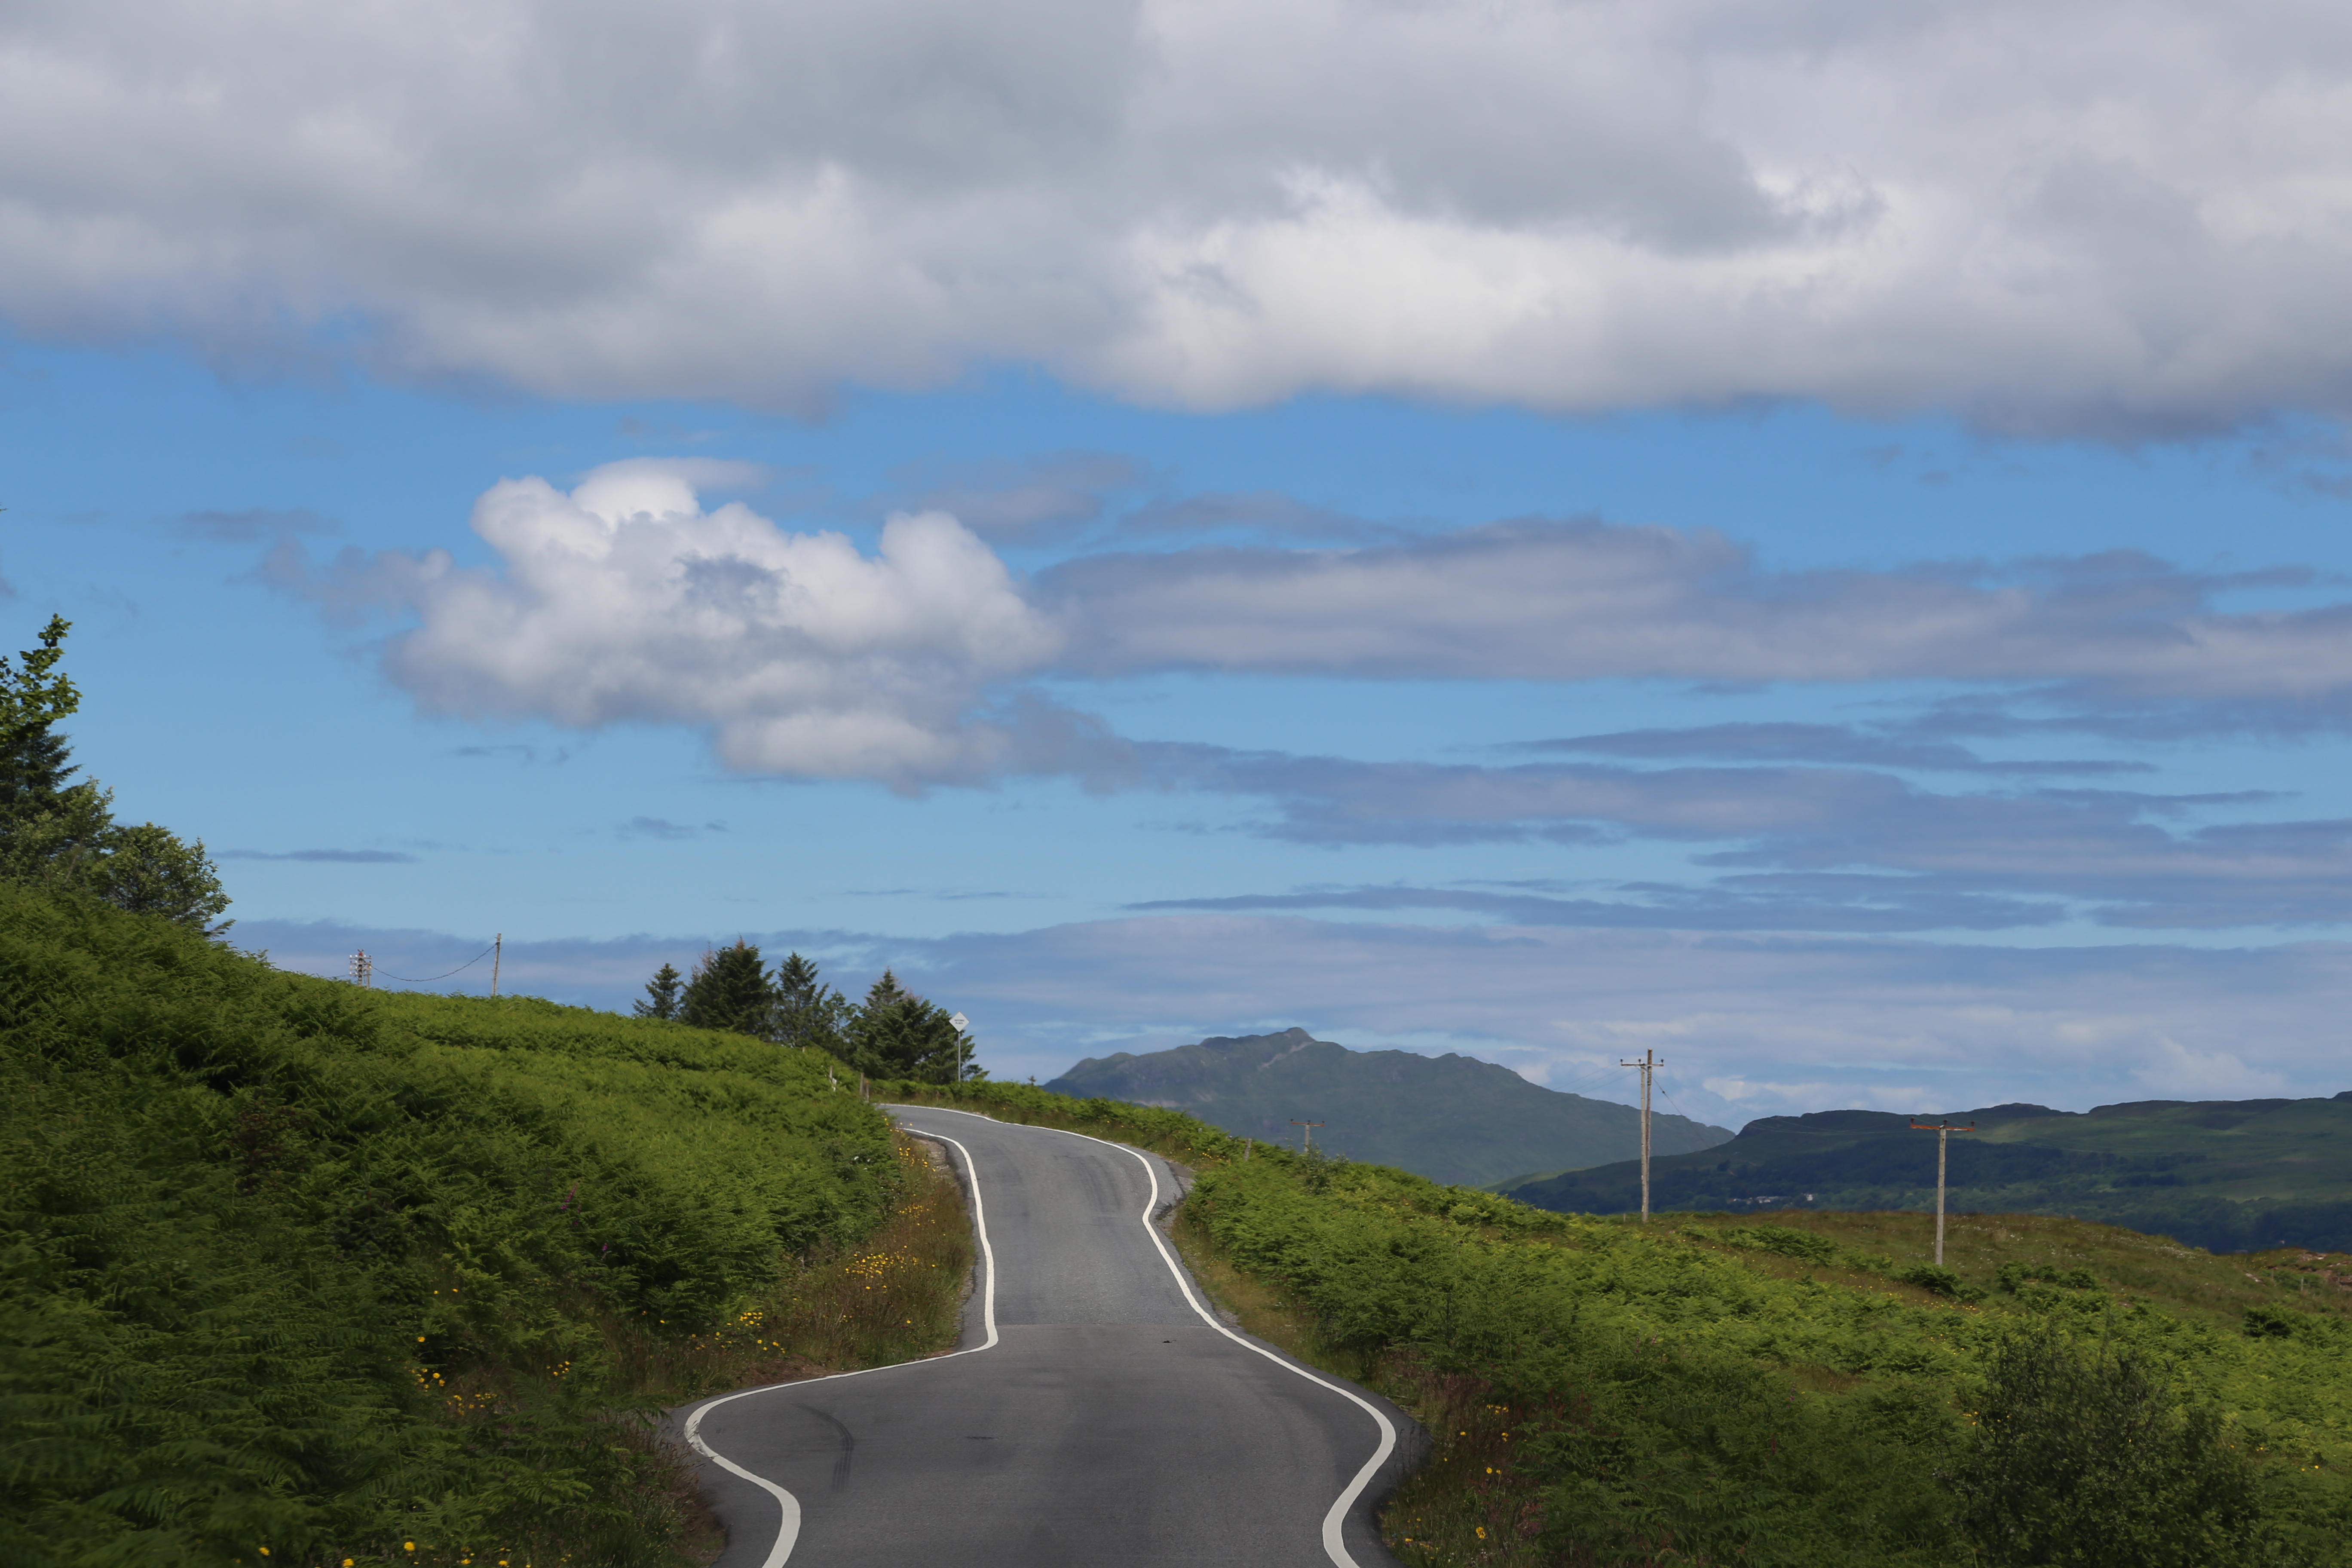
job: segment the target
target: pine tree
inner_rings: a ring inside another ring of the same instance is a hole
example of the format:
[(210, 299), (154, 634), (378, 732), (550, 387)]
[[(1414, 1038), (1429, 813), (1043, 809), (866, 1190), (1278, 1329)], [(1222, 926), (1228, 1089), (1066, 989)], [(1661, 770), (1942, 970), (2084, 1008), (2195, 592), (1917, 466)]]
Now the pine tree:
[(645, 988), (648, 998), (634, 1003), (634, 1016), (668, 1020), (678, 1018), (681, 1004), (681, 994), (684, 979), (672, 964), (665, 962)]
[(111, 816), (112, 794), (93, 781), (71, 783), (70, 747), (55, 725), (79, 710), (79, 694), (69, 679), (56, 669), (71, 624), (54, 615), (40, 636), (40, 648), (23, 651), (17, 663), (0, 656), (0, 874), (94, 896), (131, 912), (159, 915), (218, 938), (232, 922), (212, 923), (230, 901), (201, 840), (189, 845), (156, 824), (116, 825)]
[(905, 990), (887, 969), (871, 987), (862, 1006), (856, 1009), (850, 1025), (851, 1062), (870, 1076), (936, 1083), (957, 1081), (970, 1044), (956, 1028), (946, 1010)]
[(0, 655), (0, 832), (12, 841), (55, 808), (75, 770), (69, 763), (69, 745), (55, 730), (56, 721), (79, 710), (79, 694), (69, 679), (55, 671), (70, 623), (54, 615), (40, 636), (41, 648), (23, 651), (17, 665)]
[(775, 994), (757, 947), (740, 939), (734, 945), (704, 953), (682, 994), (678, 1016), (690, 1026), (764, 1037), (771, 1027)]
[(771, 1037), (785, 1046), (820, 1047), (848, 1062), (853, 1055), (844, 1026), (853, 1009), (838, 991), (821, 984), (817, 966), (795, 952), (777, 967), (774, 982), (776, 999)]

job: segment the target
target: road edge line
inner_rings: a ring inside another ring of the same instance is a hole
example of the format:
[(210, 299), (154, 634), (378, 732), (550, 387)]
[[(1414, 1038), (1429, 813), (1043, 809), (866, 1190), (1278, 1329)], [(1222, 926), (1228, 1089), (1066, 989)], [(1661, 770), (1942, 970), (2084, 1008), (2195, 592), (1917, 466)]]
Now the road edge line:
[(964, 1160), (975, 1230), (986, 1272), (982, 1304), (986, 1339), (981, 1345), (939, 1356), (753, 1388), (711, 1398), (698, 1405), (685, 1420), (684, 1435), (691, 1448), (723, 1469), (762, 1489), (778, 1500), (781, 1515), (778, 1535), (760, 1568), (783, 1568), (796, 1544), (803, 1515), (798, 1500), (788, 1489), (732, 1462), (709, 1446), (699, 1435), (700, 1422), (708, 1413), (724, 1405), (760, 1394), (806, 1387), (816, 1384), (912, 1366), (923, 1366), (993, 1348), (1000, 1341), (995, 1315), (996, 1269), (985, 1221), (975, 1162), (965, 1146), (945, 1134), (919, 1134), (935, 1137), (955, 1148)]
[(1189, 1304), (1206, 1324), (1229, 1339), (1299, 1377), (1343, 1396), (1373, 1417), (1381, 1431), (1379, 1447), (1333, 1503), (1323, 1522), (1322, 1543), (1335, 1568), (1362, 1568), (1344, 1544), (1345, 1517), (1399, 1445), (1395, 1425), (1375, 1405), (1351, 1390), (1322, 1377), (1266, 1347), (1255, 1343), (1226, 1326), (1195, 1297), (1191, 1281), (1151, 1220), (1157, 1206), (1159, 1185), (1153, 1157), (1136, 1148), (1066, 1129), (1039, 1129), (1067, 1133), (1130, 1154), (1144, 1164), (1151, 1190), (1141, 1217), (1143, 1226)]

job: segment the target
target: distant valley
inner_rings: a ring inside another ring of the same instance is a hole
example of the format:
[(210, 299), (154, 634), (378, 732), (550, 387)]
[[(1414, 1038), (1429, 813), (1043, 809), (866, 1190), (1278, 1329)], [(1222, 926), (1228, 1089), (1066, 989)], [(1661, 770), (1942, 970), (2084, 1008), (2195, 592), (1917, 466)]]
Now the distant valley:
[[(1175, 1108), (1239, 1135), (1297, 1144), (1301, 1131), (1294, 1121), (1318, 1121), (1315, 1142), (1338, 1155), (1399, 1167), (1442, 1182), (1485, 1186), (1529, 1171), (1562, 1171), (1639, 1157), (1639, 1111), (1629, 1106), (1543, 1089), (1502, 1066), (1453, 1054), (1433, 1058), (1399, 1050), (1359, 1051), (1294, 1028), (1277, 1034), (1212, 1038), (1166, 1051), (1086, 1059), (1045, 1087), (1055, 1092)], [(1685, 1154), (1727, 1142), (1732, 1131), (1674, 1115), (1653, 1114), (1654, 1154)]]
[[(1955, 1113), (1950, 1120), (1979, 1130), (1950, 1138), (1948, 1205), (1954, 1212), (2053, 1214), (2117, 1225), (2223, 1252), (2293, 1244), (2316, 1249), (2352, 1249), (2352, 1093), (2329, 1099), (2135, 1102), (2074, 1113), (2014, 1103)], [(1910, 1130), (1914, 1117), (1864, 1110), (1841, 1110), (1752, 1121), (1729, 1142), (1653, 1161), (1653, 1207), (1659, 1210), (1922, 1210), (1935, 1203), (1936, 1137)], [(1637, 1159), (1494, 1185), (1494, 1189), (1535, 1206), (1561, 1211), (1626, 1213), (1639, 1205)]]

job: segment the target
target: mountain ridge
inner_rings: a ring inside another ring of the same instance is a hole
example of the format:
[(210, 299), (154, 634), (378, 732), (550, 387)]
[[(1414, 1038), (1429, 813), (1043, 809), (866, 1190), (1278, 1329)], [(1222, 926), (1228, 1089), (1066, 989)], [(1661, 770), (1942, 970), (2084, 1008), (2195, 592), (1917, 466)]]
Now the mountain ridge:
[[(1315, 1143), (1337, 1155), (1392, 1165), (1443, 1182), (1482, 1186), (1530, 1169), (1573, 1170), (1639, 1152), (1639, 1112), (1633, 1107), (1546, 1089), (1499, 1065), (1454, 1052), (1435, 1057), (1399, 1050), (1360, 1051), (1295, 1027), (1270, 1034), (1206, 1038), (1163, 1051), (1086, 1058), (1043, 1088), (1084, 1098), (1100, 1097), (1181, 1110), (1240, 1136), (1296, 1142), (1298, 1121), (1318, 1121)], [(1653, 1118), (1654, 1149), (1684, 1152), (1728, 1142), (1731, 1131), (1658, 1112)]]
[[(1746, 1212), (1780, 1207), (1864, 1212), (1926, 1209), (1935, 1203), (1936, 1140), (1910, 1128), (1913, 1121), (1974, 1122), (1978, 1131), (1950, 1137), (1948, 1205), (1953, 1212), (2052, 1214), (2125, 1226), (2223, 1251), (2290, 1244), (2330, 1249), (2352, 1247), (2352, 1090), (2330, 1099), (2126, 1101), (2074, 1112), (2020, 1102), (1916, 1117), (1853, 1109), (1756, 1119), (1723, 1145), (1653, 1159), (1654, 1209)], [(1637, 1161), (1495, 1182), (1488, 1189), (1537, 1207), (1566, 1212), (1626, 1213), (1639, 1205)]]

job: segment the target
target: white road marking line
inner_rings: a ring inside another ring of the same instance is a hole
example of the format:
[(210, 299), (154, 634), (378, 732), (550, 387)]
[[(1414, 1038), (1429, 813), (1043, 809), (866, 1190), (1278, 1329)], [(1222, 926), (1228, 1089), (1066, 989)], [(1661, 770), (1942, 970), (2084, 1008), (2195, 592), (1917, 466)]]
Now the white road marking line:
[(733, 1475), (755, 1484), (776, 1499), (782, 1513), (778, 1533), (761, 1568), (783, 1568), (796, 1542), (803, 1517), (798, 1500), (784, 1488), (730, 1460), (709, 1445), (698, 1433), (704, 1415), (721, 1405), (759, 1394), (806, 1387), (819, 1383), (909, 1367), (919, 1367), (991, 1349), (1000, 1342), (995, 1314), (996, 1271), (974, 1160), (962, 1143), (943, 1134), (929, 1134), (955, 1148), (965, 1161), (975, 1227), (985, 1268), (985, 1283), (982, 1299), (985, 1341), (981, 1346), (940, 1356), (751, 1389), (713, 1398), (698, 1405), (688, 1418), (684, 1430), (688, 1442), (698, 1452)]
[[(1381, 1433), (1377, 1448), (1331, 1505), (1322, 1524), (1322, 1543), (1335, 1568), (1362, 1568), (1345, 1547), (1344, 1524), (1347, 1513), (1398, 1445), (1395, 1427), (1377, 1406), (1348, 1388), (1327, 1380), (1233, 1331), (1201, 1303), (1179, 1263), (1151, 1222), (1158, 1198), (1157, 1167), (1150, 1156), (1134, 1148), (1065, 1129), (1036, 1128), (1093, 1142), (1139, 1159), (1145, 1168), (1150, 1189), (1140, 1218), (1144, 1228), (1188, 1304), (1205, 1323), (1230, 1340), (1297, 1376), (1348, 1399), (1372, 1417)], [(966, 1146), (944, 1134), (931, 1133), (963, 1155), (969, 1178), (975, 1226), (988, 1273), (982, 1310), (987, 1336), (983, 1345), (948, 1355), (744, 1391), (707, 1401), (688, 1417), (685, 1430), (689, 1444), (699, 1453), (738, 1477), (753, 1482), (778, 1499), (782, 1517), (776, 1541), (761, 1568), (783, 1568), (796, 1541), (801, 1521), (799, 1502), (788, 1490), (724, 1458), (700, 1438), (698, 1429), (704, 1415), (722, 1405), (758, 1394), (909, 1366), (921, 1366), (992, 1348), (999, 1342), (994, 1309), (996, 1273), (974, 1162)], [(999, 1121), (982, 1113), (946, 1107), (911, 1108), (969, 1115), (1003, 1126), (1028, 1125)]]
[(1044, 1129), (1094, 1142), (1134, 1156), (1144, 1164), (1151, 1189), (1141, 1216), (1143, 1226), (1187, 1301), (1204, 1321), (1227, 1338), (1306, 1380), (1343, 1396), (1372, 1416), (1381, 1433), (1378, 1447), (1328, 1510), (1322, 1528), (1322, 1543), (1335, 1568), (1361, 1568), (1344, 1544), (1345, 1516), (1397, 1446), (1396, 1428), (1377, 1406), (1348, 1388), (1322, 1378), (1266, 1348), (1236, 1334), (1202, 1305), (1193, 1293), (1189, 1279), (1151, 1221), (1158, 1205), (1157, 1169), (1151, 1157), (1134, 1148), (1065, 1129)]

